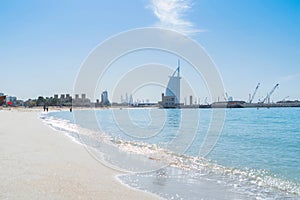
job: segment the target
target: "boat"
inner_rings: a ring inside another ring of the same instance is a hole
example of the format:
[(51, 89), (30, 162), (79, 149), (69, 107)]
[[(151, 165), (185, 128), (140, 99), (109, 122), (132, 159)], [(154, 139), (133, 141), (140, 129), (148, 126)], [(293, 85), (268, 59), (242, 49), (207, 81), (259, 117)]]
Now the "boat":
[(0, 106), (2, 106), (5, 101), (6, 97), (7, 96), (2, 95), (4, 96), (0, 96)]

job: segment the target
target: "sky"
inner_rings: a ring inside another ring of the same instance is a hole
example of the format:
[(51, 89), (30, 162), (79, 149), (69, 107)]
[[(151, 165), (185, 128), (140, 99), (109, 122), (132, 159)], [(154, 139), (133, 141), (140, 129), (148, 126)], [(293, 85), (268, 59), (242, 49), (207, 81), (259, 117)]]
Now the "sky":
[[(239, 0), (200, 0), (196, 1), (172, 0), (142, 0), (128, 1), (112, 0), (108, 1), (54, 0), (30, 0), (24, 1), (18, 0), (8, 1), (2, 0), (0, 8), (0, 65), (1, 77), (0, 92), (17, 97), (21, 99), (36, 98), (41, 95), (48, 96), (55, 94), (68, 93), (72, 94), (74, 83), (83, 63), (96, 46), (112, 36), (133, 29), (147, 27), (161, 27), (175, 30), (190, 37), (201, 45), (214, 62), (222, 78), (226, 92), (235, 99), (248, 100), (248, 94), (253, 93), (258, 81), (261, 85), (257, 93), (256, 101), (264, 96), (279, 82), (279, 87), (272, 96), (272, 100), (276, 101), (284, 99), (300, 99), (299, 85), (300, 81), (300, 0), (253, 0), (249, 1)], [(133, 64), (129, 58), (140, 60), (136, 64), (142, 64), (142, 61), (149, 62), (158, 62), (176, 68), (177, 58), (171, 55), (158, 55), (153, 52), (148, 52), (119, 60), (115, 65), (115, 73), (108, 74), (107, 81), (98, 87), (99, 91), (107, 89), (110, 95), (112, 89), (110, 80), (117, 79), (122, 76), (120, 67)], [(163, 87), (150, 88), (144, 87), (145, 92), (136, 93), (136, 98), (141, 99), (159, 100)], [(205, 99), (208, 91), (199, 91), (194, 95), (198, 98)], [(188, 63), (182, 62), (183, 73), (188, 75), (192, 73), (183, 67)], [(152, 55), (152, 61), (145, 55)], [(182, 94), (183, 99), (190, 94)]]

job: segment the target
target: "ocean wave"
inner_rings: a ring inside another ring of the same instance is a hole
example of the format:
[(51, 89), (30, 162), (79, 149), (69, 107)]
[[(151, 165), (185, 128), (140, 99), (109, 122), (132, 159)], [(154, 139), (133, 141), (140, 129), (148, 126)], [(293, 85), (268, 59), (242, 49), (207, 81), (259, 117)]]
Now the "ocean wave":
[(287, 193), (290, 194), (300, 196), (300, 184), (281, 178), (277, 177), (273, 174), (268, 171), (264, 170), (229, 168), (216, 164), (212, 161), (205, 158), (201, 157), (190, 156), (182, 154), (178, 154), (168, 150), (159, 147), (155, 144), (150, 144), (139, 142), (135, 142), (118, 140), (117, 143), (120, 149), (127, 152), (143, 155), (148, 157), (149, 159), (158, 161), (163, 163), (169, 166), (178, 168), (182, 170), (186, 170), (191, 171), (193, 175), (208, 175), (212, 176), (217, 179), (221, 179), (227, 183), (225, 184), (231, 184), (235, 188), (239, 187), (242, 191), (243, 187), (248, 189), (251, 188), (253, 192), (261, 191), (262, 193), (269, 194), (271, 190), (279, 191), (285, 194)]

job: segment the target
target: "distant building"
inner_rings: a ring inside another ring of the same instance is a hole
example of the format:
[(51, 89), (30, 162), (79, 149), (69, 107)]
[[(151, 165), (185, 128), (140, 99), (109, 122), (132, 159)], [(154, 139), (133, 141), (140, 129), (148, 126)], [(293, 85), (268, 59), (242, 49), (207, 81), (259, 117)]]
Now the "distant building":
[(22, 100), (17, 100), (16, 102), (16, 106), (24, 106), (24, 101)]
[[(175, 104), (179, 104), (180, 102), (180, 78), (181, 80), (180, 73), (180, 61), (178, 61), (178, 66), (173, 75), (169, 77), (169, 80), (168, 85), (166, 91), (166, 96), (174, 96), (175, 98)], [(176, 74), (177, 72), (177, 76)]]
[(174, 108), (176, 107), (175, 100), (175, 96), (165, 96), (163, 92), (162, 95), (162, 101), (158, 103), (163, 107), (166, 108)]
[(70, 101), (71, 101), (73, 106), (84, 107), (91, 107), (92, 105), (90, 99), (89, 100), (86, 96), (86, 94), (81, 94), (81, 98), (80, 99), (79, 94), (75, 94), (75, 99), (71, 100), (73, 99), (70, 97)]
[(133, 105), (134, 104), (132, 94), (131, 96), (130, 94), (129, 105)]
[(54, 97), (55, 98), (51, 100), (47, 100), (48, 104), (48, 105), (59, 106), (71, 106), (72, 104), (72, 97), (68, 94), (60, 94), (60, 95), (60, 99), (58, 94), (57, 94), (55, 94)]
[(108, 98), (108, 92), (107, 91), (103, 91), (101, 95), (101, 104), (104, 106), (109, 106), (110, 104), (110, 102)]
[(129, 103), (129, 100), (127, 92), (125, 95), (125, 102), (128, 103)]
[(180, 73), (180, 62), (178, 59), (178, 66), (177, 68), (172, 75), (172, 76), (169, 77), (169, 81), (166, 90), (166, 95), (162, 94), (162, 101), (160, 102), (159, 103), (161, 107), (166, 108), (176, 108), (180, 106), (180, 78), (181, 80)]

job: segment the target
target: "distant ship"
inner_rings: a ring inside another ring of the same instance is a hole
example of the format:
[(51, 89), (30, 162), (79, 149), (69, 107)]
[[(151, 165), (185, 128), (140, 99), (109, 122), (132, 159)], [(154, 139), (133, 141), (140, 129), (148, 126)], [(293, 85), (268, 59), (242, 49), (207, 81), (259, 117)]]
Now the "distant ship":
[(4, 102), (6, 98), (6, 96), (0, 96), (0, 105), (1, 107)]

